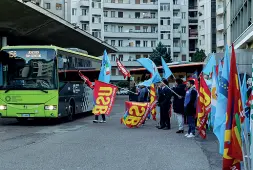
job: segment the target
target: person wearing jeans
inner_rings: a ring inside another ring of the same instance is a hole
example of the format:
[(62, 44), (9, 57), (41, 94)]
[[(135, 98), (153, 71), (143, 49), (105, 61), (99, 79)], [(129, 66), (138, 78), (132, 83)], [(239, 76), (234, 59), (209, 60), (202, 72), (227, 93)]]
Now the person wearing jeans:
[(185, 89), (186, 88), (184, 84), (183, 85), (183, 80), (177, 77), (175, 85), (177, 86), (173, 87), (173, 91), (179, 95), (176, 95), (173, 93), (174, 100), (173, 98), (173, 109), (176, 114), (178, 123), (179, 129), (176, 133), (184, 133), (184, 100), (186, 92)]
[[(106, 121), (105, 114), (101, 114), (102, 120), (101, 119), (100, 123), (106, 123)], [(99, 115), (95, 115), (95, 120), (93, 120), (93, 123), (98, 123), (98, 119)]]
[(188, 90), (187, 90), (184, 102), (184, 108), (186, 116), (187, 116), (188, 126), (189, 127), (188, 132), (188, 133), (184, 135), (189, 138), (194, 137), (195, 137), (195, 116), (196, 112), (197, 98), (197, 92), (194, 85), (194, 80), (189, 80), (186, 85), (186, 86)]

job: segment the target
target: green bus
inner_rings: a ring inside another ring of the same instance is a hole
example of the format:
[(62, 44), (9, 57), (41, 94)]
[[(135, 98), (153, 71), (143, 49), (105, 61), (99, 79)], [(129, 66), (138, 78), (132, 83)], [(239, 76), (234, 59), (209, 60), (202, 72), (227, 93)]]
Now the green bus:
[(97, 79), (100, 71), (101, 63), (101, 59), (97, 57), (91, 56), (84, 53), (71, 50), (54, 46), (6, 46), (1, 49), (0, 64), (0, 118), (17, 118), (18, 121), (25, 121), (29, 119), (42, 118), (59, 118), (64, 117), (71, 122), (75, 114), (89, 112), (93, 109), (93, 90), (88, 87), (78, 75), (79, 70), (93, 82)]

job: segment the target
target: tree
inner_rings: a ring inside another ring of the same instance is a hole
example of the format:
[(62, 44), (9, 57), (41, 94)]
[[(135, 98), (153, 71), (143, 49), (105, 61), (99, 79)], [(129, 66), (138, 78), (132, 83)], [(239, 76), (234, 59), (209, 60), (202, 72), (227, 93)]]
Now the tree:
[(168, 63), (172, 62), (170, 53), (168, 53), (167, 49), (160, 41), (155, 49), (154, 48), (152, 54), (150, 55), (150, 59), (157, 65), (155, 66), (160, 66), (162, 65), (161, 61), (161, 57), (163, 57), (163, 59), (164, 59), (166, 63)]
[(202, 50), (196, 49), (198, 50), (194, 53), (192, 59), (191, 57), (191, 62), (204, 62), (204, 61), (206, 57), (204, 50), (200, 49)]

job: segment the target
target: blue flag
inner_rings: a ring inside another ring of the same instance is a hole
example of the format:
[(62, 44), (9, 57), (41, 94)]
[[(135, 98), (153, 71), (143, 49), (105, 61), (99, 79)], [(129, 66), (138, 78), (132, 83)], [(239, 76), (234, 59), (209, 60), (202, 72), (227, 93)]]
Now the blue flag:
[(105, 49), (103, 56), (101, 68), (98, 80), (102, 82), (108, 83), (110, 82), (111, 70), (111, 66), (110, 61), (107, 54), (106, 50)]
[(213, 69), (213, 68), (216, 64), (216, 61), (214, 53), (210, 56), (210, 58), (204, 68), (203, 71), (204, 74), (209, 75), (212, 73)]
[(163, 70), (163, 78), (167, 79), (172, 75), (173, 75), (171, 71), (162, 57), (161, 58)]
[(214, 133), (217, 137), (219, 141), (219, 153), (223, 155), (224, 149), (224, 136), (226, 124), (226, 116), (227, 108), (226, 108), (228, 100), (228, 95), (229, 77), (229, 61), (228, 48), (226, 48), (224, 59), (224, 65), (222, 69), (222, 72), (221, 77), (219, 81), (218, 98), (217, 99), (216, 111), (214, 120), (214, 127), (213, 131)]
[(143, 82), (143, 83), (147, 84), (144, 86), (151, 86), (151, 84), (157, 83), (162, 81), (162, 79), (160, 75), (156, 66), (153, 61), (148, 58), (141, 58), (136, 60), (152, 74), (152, 78)]

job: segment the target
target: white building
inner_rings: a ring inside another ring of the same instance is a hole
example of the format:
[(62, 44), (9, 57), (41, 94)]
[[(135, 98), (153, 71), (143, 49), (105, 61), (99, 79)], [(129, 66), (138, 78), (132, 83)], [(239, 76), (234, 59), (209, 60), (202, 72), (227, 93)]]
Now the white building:
[[(198, 13), (199, 11), (198, 24), (199, 30), (198, 45), (199, 49), (203, 49), (207, 55), (213, 52), (216, 52), (216, 0), (198, 0)], [(221, 0), (217, 0), (219, 1)]]
[(165, 0), (102, 0), (41, 0), (41, 5), (46, 9), (52, 12), (85, 30), (95, 36), (116, 47), (120, 51), (116, 54), (109, 54), (113, 68), (112, 69), (112, 80), (123, 80), (123, 76), (121, 76), (116, 67), (116, 57), (129, 69), (140, 66), (135, 60), (142, 57), (148, 57), (160, 40), (167, 48), (171, 55), (173, 61), (189, 61), (189, 42), (188, 9), (188, 0), (175, 0), (171, 1)]

